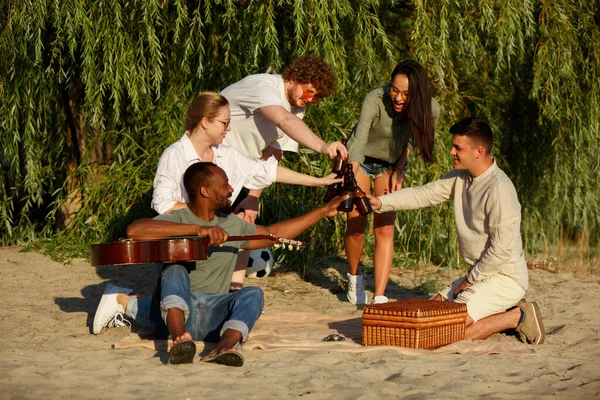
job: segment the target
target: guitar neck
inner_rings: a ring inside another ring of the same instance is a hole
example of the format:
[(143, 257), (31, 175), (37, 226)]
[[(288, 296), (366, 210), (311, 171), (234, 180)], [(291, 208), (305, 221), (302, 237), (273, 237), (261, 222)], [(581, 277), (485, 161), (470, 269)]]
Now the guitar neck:
[(269, 240), (276, 241), (280, 238), (270, 235), (240, 235), (238, 236), (229, 236), (227, 240), (228, 241), (239, 241), (258, 240)]
[(290, 239), (282, 238), (272, 235), (243, 235), (239, 236), (229, 236), (227, 241), (237, 241), (260, 240), (267, 240), (271, 241), (276, 242), (275, 247), (278, 247), (278, 245), (293, 247), (305, 247), (306, 243), (301, 241)]

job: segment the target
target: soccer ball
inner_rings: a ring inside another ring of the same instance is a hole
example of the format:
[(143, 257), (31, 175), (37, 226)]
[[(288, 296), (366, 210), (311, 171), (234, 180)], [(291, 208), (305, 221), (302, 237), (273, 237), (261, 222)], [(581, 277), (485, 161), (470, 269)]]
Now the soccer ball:
[(269, 275), (272, 269), (274, 264), (274, 260), (271, 251), (265, 248), (263, 249), (251, 250), (250, 253), (248, 264), (246, 272), (246, 276), (250, 278), (263, 278)]

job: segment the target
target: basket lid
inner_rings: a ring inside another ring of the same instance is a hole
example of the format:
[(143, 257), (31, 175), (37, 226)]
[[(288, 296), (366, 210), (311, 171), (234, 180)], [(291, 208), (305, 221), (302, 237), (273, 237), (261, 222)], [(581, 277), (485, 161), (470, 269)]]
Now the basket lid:
[(389, 315), (411, 317), (430, 317), (463, 313), (467, 311), (466, 304), (444, 301), (439, 301), (423, 299), (411, 299), (379, 304), (367, 305), (364, 310), (364, 314)]

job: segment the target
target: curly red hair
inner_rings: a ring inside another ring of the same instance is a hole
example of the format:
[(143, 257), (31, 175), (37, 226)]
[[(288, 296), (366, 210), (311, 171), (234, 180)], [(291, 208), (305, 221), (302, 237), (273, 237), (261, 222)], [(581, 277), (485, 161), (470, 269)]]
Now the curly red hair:
[(288, 81), (292, 80), (302, 84), (312, 84), (320, 97), (324, 98), (330, 95), (335, 89), (335, 73), (329, 64), (321, 57), (313, 55), (300, 57), (293, 60), (289, 65), (285, 67), (282, 73), (283, 78)]

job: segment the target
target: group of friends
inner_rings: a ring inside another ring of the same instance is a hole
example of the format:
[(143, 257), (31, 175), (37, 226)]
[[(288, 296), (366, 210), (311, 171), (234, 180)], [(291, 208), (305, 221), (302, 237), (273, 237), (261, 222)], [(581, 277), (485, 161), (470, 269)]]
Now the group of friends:
[[(165, 150), (160, 159), (153, 186), (152, 208), (160, 215), (136, 221), (126, 228), (129, 239), (147, 240), (186, 235), (209, 236), (208, 260), (161, 265), (157, 288), (152, 296), (142, 296), (130, 289), (107, 284), (95, 315), (92, 331), (98, 335), (103, 329), (129, 324), (129, 320), (152, 329), (156, 338), (171, 338), (170, 363), (191, 363), (196, 354), (195, 340), (218, 343), (202, 360), (233, 366), (243, 366), (244, 358), (239, 351), (263, 309), (263, 294), (260, 288), (243, 285), (249, 250), (273, 245), (271, 240), (228, 241), (229, 236), (270, 234), (291, 240), (321, 220), (338, 214), (337, 207), (349, 195), (341, 195), (307, 214), (267, 226), (255, 225), (261, 191), (274, 182), (311, 186), (325, 186), (341, 181), (333, 174), (318, 178), (296, 172), (278, 165), (284, 151), (297, 151), (299, 144), (332, 158), (338, 154), (347, 160), (374, 210), (373, 225), (375, 240), (373, 305), (389, 302), (385, 292), (392, 266), (395, 211), (421, 208), (453, 200), (459, 249), (470, 270), (431, 299), (467, 304), (466, 338), (481, 339), (512, 328), (525, 343), (542, 344), (545, 334), (538, 304), (524, 300), (528, 287), (528, 275), (520, 232), (521, 209), (513, 183), (492, 158), (493, 134), (485, 119), (468, 117), (451, 126), (453, 170), (440, 179), (419, 187), (402, 188), (411, 153), (415, 153), (426, 162), (433, 162), (434, 129), (440, 114), (440, 105), (432, 96), (426, 71), (417, 61), (405, 60), (396, 66), (388, 83), (370, 92), (364, 99), (359, 119), (346, 145), (339, 142), (324, 143), (302, 120), (306, 107), (327, 97), (335, 90), (335, 75), (331, 67), (318, 55), (294, 59), (280, 74), (250, 75), (219, 92), (203, 92), (193, 100), (187, 111), (184, 136)], [(359, 306), (368, 303), (360, 267), (367, 217), (354, 210), (348, 213), (345, 247), (348, 264), (348, 301)]]

